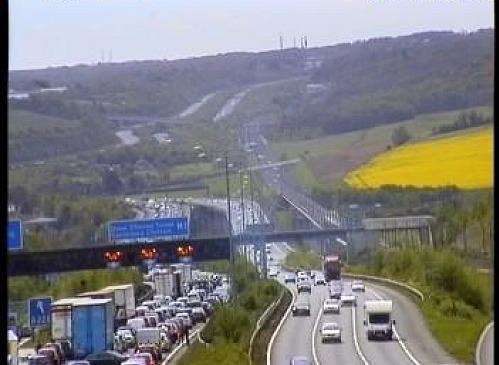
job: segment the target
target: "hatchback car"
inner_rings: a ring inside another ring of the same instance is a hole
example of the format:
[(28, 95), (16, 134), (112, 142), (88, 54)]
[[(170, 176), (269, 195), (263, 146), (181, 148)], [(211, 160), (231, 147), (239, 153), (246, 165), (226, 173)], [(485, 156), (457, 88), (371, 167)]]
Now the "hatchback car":
[(341, 342), (341, 329), (339, 325), (336, 323), (333, 322), (329, 323), (325, 323), (322, 325), (321, 332), (321, 339), (322, 343), (324, 343), (330, 341)]
[(325, 299), (323, 305), (323, 313), (340, 313), (341, 302), (337, 299)]
[(307, 357), (303, 356), (294, 356), (290, 361), (290, 365), (312, 365), (312, 362)]
[(360, 291), (365, 292), (365, 287), (363, 282), (359, 280), (354, 280), (351, 287), (352, 289), (352, 291)]

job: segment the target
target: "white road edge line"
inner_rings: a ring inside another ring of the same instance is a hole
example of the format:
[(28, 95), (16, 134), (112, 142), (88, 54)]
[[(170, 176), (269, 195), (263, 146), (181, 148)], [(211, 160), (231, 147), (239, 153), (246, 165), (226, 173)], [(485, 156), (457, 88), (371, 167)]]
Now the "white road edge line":
[(364, 355), (361, 350), (358, 342), (356, 328), (356, 310), (355, 306), (352, 306), (351, 315), (352, 313), (352, 327), (354, 344), (358, 355), (362, 361), (365, 365), (369, 365), (369, 363)]
[[(408, 349), (401, 339), (394, 325), (393, 327), (393, 331), (397, 340), (398, 343), (401, 347), (404, 352), (415, 365), (421, 365)], [(373, 294), (375, 296), (379, 299), (385, 299), (385, 298), (377, 293), (374, 289), (370, 288), (369, 289)]]
[(286, 312), (279, 323), (271, 338), (267, 347), (267, 365), (271, 365), (271, 353), (273, 344), (275, 339), (283, 324), (289, 315), (296, 298), (294, 291), (286, 287), (286, 290), (290, 290), (292, 294), (292, 300), (286, 311)]
[(483, 344), (484, 339), (486, 335), (486, 334), (494, 324), (494, 321), (491, 321), (485, 328), (482, 332), (477, 343), (475, 355), (475, 361), (476, 365), (481, 365), (481, 357), (480, 359), (481, 348)]
[(322, 304), (321, 306), (315, 321), (312, 332), (312, 354), (316, 365), (320, 365), (316, 351), (315, 341), (317, 329), (323, 310)]

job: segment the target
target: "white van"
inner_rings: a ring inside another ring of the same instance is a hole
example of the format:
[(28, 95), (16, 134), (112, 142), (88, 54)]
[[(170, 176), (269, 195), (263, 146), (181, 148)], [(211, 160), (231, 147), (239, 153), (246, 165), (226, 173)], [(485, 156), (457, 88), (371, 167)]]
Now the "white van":
[(135, 317), (137, 318), (128, 319), (127, 322), (127, 326), (129, 326), (135, 329), (136, 330), (143, 328), (145, 328), (145, 321), (144, 317)]
[(391, 300), (366, 300), (364, 306), (364, 326), (366, 326), (367, 338), (370, 340), (380, 338), (388, 340), (392, 340), (393, 330), (393, 326), (396, 320), (392, 320), (392, 309), (393, 305)]

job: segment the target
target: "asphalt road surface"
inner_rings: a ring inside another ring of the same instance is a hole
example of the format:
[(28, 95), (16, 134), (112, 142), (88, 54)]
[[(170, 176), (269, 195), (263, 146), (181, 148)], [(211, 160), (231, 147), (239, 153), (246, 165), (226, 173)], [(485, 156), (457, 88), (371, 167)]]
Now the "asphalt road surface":
[[(428, 330), (418, 307), (410, 298), (393, 289), (365, 282), (366, 286), (366, 292), (357, 292), (357, 307), (343, 306), (338, 314), (323, 314), (321, 309), (323, 301), (328, 295), (328, 286), (313, 286), (311, 295), (303, 292), (300, 296), (310, 296), (311, 316), (295, 317), (290, 315), (283, 324), (273, 344), (271, 351), (271, 363), (277, 365), (288, 364), (293, 356), (307, 356), (314, 364), (391, 364), (402, 365), (437, 364), (457, 364), (456, 360), (449, 356), (433, 338)], [(392, 341), (368, 341), (363, 323), (364, 317), (363, 307), (365, 300), (382, 298), (393, 300), (393, 317), (396, 321), (395, 334)], [(342, 343), (322, 343), (319, 331), (324, 322), (337, 322), (342, 328)], [(284, 245), (272, 245), (272, 251), (275, 261), (283, 260), (287, 250)], [(277, 279), (283, 282), (287, 272), (282, 271)], [(346, 288), (351, 285), (351, 280), (343, 279), (343, 284)], [(292, 290), (296, 293), (296, 284), (285, 284)]]

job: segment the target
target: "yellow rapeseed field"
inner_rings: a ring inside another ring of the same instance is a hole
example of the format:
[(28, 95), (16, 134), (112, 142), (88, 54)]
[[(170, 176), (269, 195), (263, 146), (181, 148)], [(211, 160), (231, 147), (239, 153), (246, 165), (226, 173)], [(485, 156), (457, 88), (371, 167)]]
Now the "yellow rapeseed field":
[(360, 188), (375, 187), (388, 184), (404, 186), (410, 185), (419, 187), (426, 186), (434, 187), (438, 186), (451, 185), (466, 189), (489, 187), (493, 186), (493, 128), (489, 127), (481, 130), (449, 137), (429, 140), (403, 146), (381, 154), (376, 157), (369, 163), (347, 174), (345, 180), (349, 185)]

